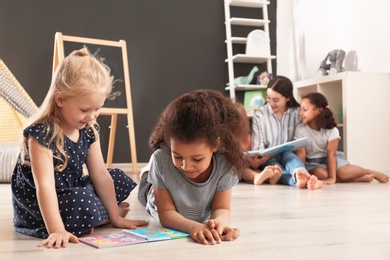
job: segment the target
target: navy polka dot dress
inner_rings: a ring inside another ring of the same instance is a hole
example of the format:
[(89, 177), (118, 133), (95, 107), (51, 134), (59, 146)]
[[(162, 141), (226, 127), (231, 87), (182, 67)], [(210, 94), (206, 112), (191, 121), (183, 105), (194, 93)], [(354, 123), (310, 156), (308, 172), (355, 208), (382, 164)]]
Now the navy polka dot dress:
[[(65, 136), (65, 145), (64, 149), (68, 158), (68, 163), (66, 168), (61, 173), (55, 170), (54, 174), (60, 212), (66, 230), (77, 236), (82, 235), (108, 218), (108, 212), (103, 206), (95, 191), (91, 181), (88, 175), (83, 174), (83, 166), (91, 144), (96, 140), (92, 129), (84, 129), (80, 130), (80, 137), (78, 143), (73, 142)], [(35, 186), (30, 166), (22, 165), (20, 156), (12, 176), (11, 184), (13, 196), (12, 198), (14, 214), (14, 224), (16, 231), (29, 235), (42, 238), (47, 238), (48, 234), (38, 205)], [(120, 169), (108, 169), (114, 183), (116, 194), (116, 199), (118, 204), (125, 200), (137, 184)], [(41, 144), (56, 153), (53, 143), (47, 143), (51, 135), (43, 124), (37, 124), (29, 127), (24, 130), (24, 138), (28, 138), (29, 134)], [(58, 164), (58, 159), (54, 159), (54, 165)]]

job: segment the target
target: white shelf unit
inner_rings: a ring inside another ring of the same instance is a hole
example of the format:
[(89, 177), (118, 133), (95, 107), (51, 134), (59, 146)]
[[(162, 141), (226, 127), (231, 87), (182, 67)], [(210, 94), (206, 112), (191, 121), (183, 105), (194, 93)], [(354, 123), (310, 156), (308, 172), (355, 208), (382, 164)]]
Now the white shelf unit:
[(345, 72), (334, 74), (306, 80), (298, 81), (294, 83), (294, 94), (298, 101), (306, 94), (312, 92), (318, 92), (323, 94), (328, 100), (330, 109), (333, 113), (340, 132), (342, 140), (340, 148), (344, 151), (346, 158), (353, 164), (390, 174), (389, 150), (390, 144), (390, 136), (389, 132), (390, 126), (390, 73)]
[[(249, 85), (234, 85), (234, 78), (242, 75), (235, 75), (234, 70), (234, 63), (261, 64), (266, 63), (268, 73), (272, 73), (272, 60), (277, 57), (272, 55), (267, 57), (261, 56), (252, 56), (244, 54), (233, 54), (233, 44), (245, 45), (247, 41), (246, 37), (238, 37), (232, 36), (232, 26), (246, 26), (262, 28), (270, 40), (269, 32), (268, 7), (270, 3), (269, 1), (261, 0), (224, 0), (225, 16), (226, 37), (227, 51), (227, 59), (224, 61), (228, 63), (229, 85), (225, 90), (229, 90), (230, 98), (235, 101), (236, 99), (236, 91), (254, 90), (267, 88), (266, 86), (253, 84)], [(234, 7), (256, 8), (262, 11), (262, 19), (257, 19), (241, 17), (231, 17), (231, 8)]]

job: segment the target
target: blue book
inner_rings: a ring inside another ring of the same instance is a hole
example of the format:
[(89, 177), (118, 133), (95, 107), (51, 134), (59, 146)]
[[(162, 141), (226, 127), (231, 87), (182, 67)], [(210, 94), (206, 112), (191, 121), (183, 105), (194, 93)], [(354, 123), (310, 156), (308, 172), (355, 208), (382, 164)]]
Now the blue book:
[(265, 149), (261, 151), (257, 150), (253, 150), (245, 152), (243, 153), (251, 157), (255, 157), (256, 153), (259, 157), (259, 158), (265, 156), (266, 154), (270, 154), (271, 158), (279, 155), (284, 152), (289, 151), (293, 151), (301, 147), (304, 147), (308, 145), (308, 138), (306, 137), (302, 137), (304, 138), (297, 139), (283, 144)]
[(137, 236), (145, 239), (148, 241), (156, 241), (183, 238), (191, 236), (187, 233), (168, 228), (160, 227), (153, 227), (155, 228), (151, 228), (133, 229), (135, 230), (128, 229), (124, 229), (123, 232), (129, 234)]

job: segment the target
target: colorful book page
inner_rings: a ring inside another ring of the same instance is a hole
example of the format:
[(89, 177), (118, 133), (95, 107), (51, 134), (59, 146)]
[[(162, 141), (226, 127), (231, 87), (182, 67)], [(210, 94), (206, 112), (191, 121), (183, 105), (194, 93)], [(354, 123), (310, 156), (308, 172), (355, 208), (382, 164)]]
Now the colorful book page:
[(136, 229), (135, 230), (125, 229), (122, 231), (125, 233), (131, 234), (148, 240), (149, 241), (154, 241), (165, 240), (182, 238), (189, 237), (189, 234), (184, 232), (179, 231), (172, 229), (166, 228), (160, 227), (162, 228), (155, 227), (157, 228)]
[(253, 116), (256, 112), (261, 106), (265, 105), (267, 99), (265, 90), (254, 90), (252, 91), (245, 91), (244, 96), (244, 100), (243, 104), (247, 112), (248, 116)]
[(148, 241), (146, 239), (139, 236), (137, 236), (125, 233), (113, 233), (111, 234), (102, 234), (93, 236), (81, 237), (80, 236), (79, 240), (84, 243), (92, 246), (96, 248), (107, 248), (123, 246), (135, 244), (144, 243)]

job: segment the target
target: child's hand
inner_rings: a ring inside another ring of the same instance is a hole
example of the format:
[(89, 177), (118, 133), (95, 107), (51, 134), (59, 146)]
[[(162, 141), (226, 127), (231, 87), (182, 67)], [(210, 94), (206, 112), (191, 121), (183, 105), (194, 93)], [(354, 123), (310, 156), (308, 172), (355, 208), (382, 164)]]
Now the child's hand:
[(45, 244), (47, 248), (52, 248), (52, 247), (56, 248), (65, 247), (67, 246), (68, 242), (78, 243), (79, 242), (78, 238), (74, 235), (70, 233), (65, 230), (61, 231), (50, 234), (48, 238), (42, 241), (37, 245), (40, 247), (45, 246)]
[(116, 218), (111, 220), (112, 225), (117, 228), (134, 229), (135, 229), (140, 226), (144, 226), (148, 225), (148, 223), (147, 221), (139, 220), (132, 220), (126, 219), (120, 216), (119, 216)]
[(260, 167), (260, 165), (261, 165), (270, 159), (270, 155), (268, 154), (267, 154), (264, 156), (259, 158), (258, 155), (254, 155), (256, 156), (252, 158), (250, 157), (248, 157), (247, 160), (249, 162), (250, 166), (252, 169), (256, 169)]
[(239, 229), (235, 228), (233, 228), (215, 219), (211, 219), (207, 222), (207, 226), (211, 229), (215, 229), (219, 235), (220, 239), (223, 241), (231, 241), (237, 238), (240, 234), (240, 233)]
[(190, 232), (190, 234), (193, 240), (199, 243), (206, 245), (210, 244), (213, 245), (221, 243), (221, 238), (216, 229), (210, 228), (209, 227), (205, 225), (201, 225), (200, 227)]

